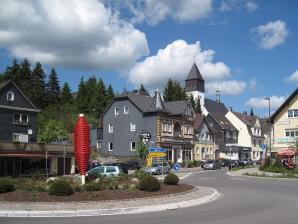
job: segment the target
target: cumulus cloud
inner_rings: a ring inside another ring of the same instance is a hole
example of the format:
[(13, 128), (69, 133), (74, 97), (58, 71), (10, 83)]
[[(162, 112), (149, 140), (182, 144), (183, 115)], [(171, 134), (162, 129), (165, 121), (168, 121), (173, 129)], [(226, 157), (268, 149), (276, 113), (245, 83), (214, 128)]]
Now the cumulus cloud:
[(11, 54), (16, 57), (22, 58), (26, 57), (33, 61), (37, 60), (47, 64), (62, 65), (67, 67), (87, 69), (119, 69), (128, 68), (134, 64), (139, 58), (149, 53), (145, 34), (133, 27), (133, 25), (120, 19), (117, 15), (107, 8), (100, 2), (96, 0), (87, 0), (83, 1), (75, 0), (53, 0), (49, 1), (45, 0), (35, 1), (2, 0), (0, 3), (0, 47), (8, 49)]
[(214, 82), (206, 83), (206, 84), (205, 88), (207, 93), (210, 94), (215, 94), (215, 93), (217, 89), (219, 90), (221, 94), (226, 95), (238, 95), (245, 91), (247, 85), (246, 83), (242, 81), (233, 80), (229, 80), (227, 81)]
[(224, 0), (226, 1), (222, 1), (222, 2), (219, 9), (222, 12), (226, 12), (231, 11), (235, 9), (239, 9), (243, 8), (249, 12), (253, 12), (254, 11), (258, 8), (258, 4), (253, 1), (241, 0)]
[(249, 85), (252, 90), (255, 90), (257, 85), (257, 80), (254, 78), (253, 78), (249, 81)]
[[(264, 99), (266, 97), (262, 97), (258, 98), (253, 98), (249, 99), (246, 103), (246, 105), (251, 107), (253, 108), (264, 109), (268, 108), (269, 104), (268, 105), (268, 100)], [(274, 110), (278, 108), (287, 98), (287, 96), (276, 96), (274, 95), (270, 97), (270, 106), (272, 110)]]
[(183, 40), (176, 40), (168, 45), (163, 49), (158, 50), (157, 54), (146, 58), (141, 62), (137, 63), (129, 72), (129, 81), (138, 87), (142, 82), (147, 88), (163, 87), (169, 78), (180, 81), (184, 81), (195, 59), (203, 78), (207, 81), (218, 80), (223, 79), (230, 76), (230, 68), (222, 62), (215, 62), (213, 61), (215, 53), (213, 50), (202, 50), (199, 41), (193, 44), (189, 44)]
[(145, 22), (150, 25), (156, 25), (164, 20), (169, 17), (176, 21), (183, 22), (189, 22), (208, 17), (212, 10), (212, 0), (199, 0), (201, 1), (193, 0), (162, 0), (164, 1), (156, 0), (151, 0), (129, 1), (122, 1), (121, 3), (117, 3), (117, 1), (108, 0), (104, 0), (105, 3), (114, 7), (127, 9), (132, 15), (131, 21), (134, 23), (140, 23)]
[(268, 49), (272, 49), (284, 43), (286, 38), (288, 34), (288, 30), (284, 21), (278, 20), (274, 22), (270, 22), (264, 25), (261, 25), (252, 29), (251, 31), (254, 36), (252, 37), (259, 43), (259, 47), (266, 50)]
[(295, 71), (295, 72), (286, 79), (286, 81), (291, 82), (293, 82), (298, 83), (298, 70)]

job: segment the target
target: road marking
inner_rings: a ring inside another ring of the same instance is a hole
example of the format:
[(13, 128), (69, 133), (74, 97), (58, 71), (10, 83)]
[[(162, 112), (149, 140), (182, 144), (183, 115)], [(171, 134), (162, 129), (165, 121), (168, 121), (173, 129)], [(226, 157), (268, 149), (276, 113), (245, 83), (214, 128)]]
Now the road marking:
[(199, 178), (199, 179), (212, 180), (216, 178), (214, 178)]
[(230, 178), (228, 179), (235, 180), (246, 180), (246, 179), (234, 177), (235, 178)]

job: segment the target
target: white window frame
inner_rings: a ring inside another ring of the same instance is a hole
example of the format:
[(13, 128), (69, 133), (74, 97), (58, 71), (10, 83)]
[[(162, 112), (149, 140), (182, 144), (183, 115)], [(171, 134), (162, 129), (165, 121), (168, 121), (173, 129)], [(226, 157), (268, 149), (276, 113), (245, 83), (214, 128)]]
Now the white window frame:
[(114, 125), (111, 123), (109, 123), (108, 129), (109, 133), (113, 133)]
[[(10, 92), (7, 92), (7, 101), (13, 102), (14, 100), (14, 93), (12, 91), (8, 91)], [(11, 97), (10, 98), (10, 96), (11, 96)]]
[[(136, 151), (136, 142), (135, 141), (131, 141), (130, 143), (130, 147), (131, 151)], [(134, 144), (134, 150), (133, 147), (133, 142)]]
[(96, 148), (99, 149), (103, 148), (102, 147), (102, 141), (101, 140), (97, 140), (96, 144)]
[[(13, 123), (16, 124), (29, 124), (29, 118), (28, 114), (14, 113), (13, 116)], [(17, 114), (21, 115), (20, 116), (19, 120), (15, 120), (15, 115)], [(27, 119), (23, 121), (23, 116), (26, 116)]]
[[(298, 118), (298, 113), (298, 109), (292, 109), (288, 110), (288, 118)], [(295, 112), (297, 112), (297, 115), (296, 113), (297, 116), (295, 116)], [(292, 116), (289, 116), (290, 115)]]
[[(27, 143), (29, 142), (29, 138), (28, 134), (20, 133), (13, 133), (12, 136), (12, 141), (15, 142)], [(16, 139), (15, 137), (16, 135)]]
[(135, 132), (136, 130), (136, 123), (134, 123), (130, 122), (130, 130), (131, 132)]
[[(109, 151), (113, 151), (114, 150), (113, 143), (114, 142), (109, 142), (108, 145), (108, 149)], [(111, 148), (111, 146), (112, 146), (112, 147)]]
[(113, 112), (115, 112), (115, 116), (119, 116), (120, 112), (120, 108), (119, 107), (115, 107), (115, 111)]
[(128, 106), (124, 106), (124, 114), (129, 114), (129, 107)]
[[(296, 132), (298, 132), (298, 129), (286, 129), (285, 128), (284, 133), (285, 138), (293, 138), (298, 137), (298, 135), (296, 135)], [(288, 133), (289, 133), (289, 136), (285, 135)], [(291, 134), (292, 132), (293, 134), (294, 135)]]

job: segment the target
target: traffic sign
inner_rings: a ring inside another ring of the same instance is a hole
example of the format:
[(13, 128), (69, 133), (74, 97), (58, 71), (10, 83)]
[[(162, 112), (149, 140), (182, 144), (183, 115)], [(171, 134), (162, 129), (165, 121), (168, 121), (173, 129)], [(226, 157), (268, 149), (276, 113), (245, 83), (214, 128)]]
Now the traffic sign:
[(266, 149), (266, 144), (261, 144), (261, 147), (263, 150)]
[(139, 137), (142, 139), (149, 139), (147, 140), (151, 139), (151, 134), (148, 132), (141, 132)]
[(177, 172), (180, 170), (180, 165), (177, 163), (176, 162), (173, 166), (173, 170)]
[(149, 152), (149, 156), (152, 157), (165, 157), (166, 155), (166, 153), (162, 152)]
[(154, 152), (159, 152), (166, 153), (166, 149), (162, 148), (149, 148), (149, 153)]

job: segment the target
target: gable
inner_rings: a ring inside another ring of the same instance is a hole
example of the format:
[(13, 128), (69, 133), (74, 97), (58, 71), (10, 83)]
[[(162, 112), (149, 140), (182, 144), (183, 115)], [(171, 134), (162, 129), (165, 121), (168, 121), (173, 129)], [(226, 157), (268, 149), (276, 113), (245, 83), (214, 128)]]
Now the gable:
[(257, 117), (255, 125), (257, 127), (261, 127), (261, 125), (259, 119)]
[[(30, 101), (22, 92), (19, 88), (15, 87), (17, 86), (11, 82), (10, 82), (0, 89), (0, 107), (11, 108), (30, 109), (28, 110), (38, 111), (37, 109)], [(13, 100), (11, 101), (10, 102), (7, 98), (7, 94), (12, 92), (13, 96)]]

